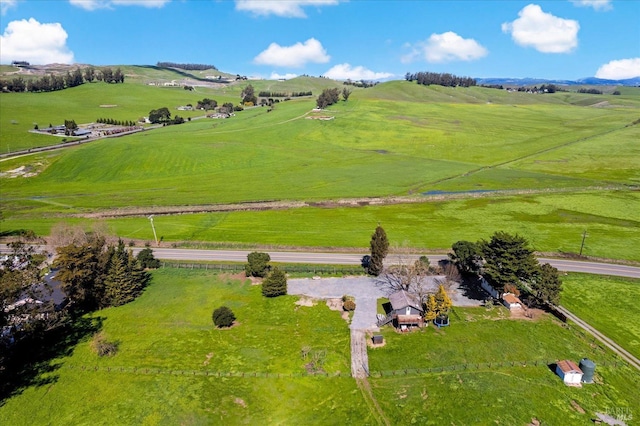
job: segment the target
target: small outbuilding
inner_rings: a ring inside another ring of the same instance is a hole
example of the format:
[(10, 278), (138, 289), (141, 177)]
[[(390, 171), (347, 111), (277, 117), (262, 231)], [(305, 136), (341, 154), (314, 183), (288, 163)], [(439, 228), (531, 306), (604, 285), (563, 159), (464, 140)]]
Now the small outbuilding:
[(394, 321), (395, 326), (403, 330), (409, 327), (422, 327), (424, 324), (423, 316), (424, 312), (420, 300), (414, 295), (403, 290), (388, 295), (392, 310), (391, 315)]
[(502, 297), (503, 304), (511, 311), (511, 310), (515, 310), (522, 309), (523, 307), (522, 303), (519, 298), (512, 293), (504, 293)]
[(573, 361), (569, 360), (562, 360), (557, 363), (556, 369), (556, 373), (559, 377), (563, 379), (564, 383), (571, 386), (580, 386), (582, 381), (583, 373), (581, 369)]

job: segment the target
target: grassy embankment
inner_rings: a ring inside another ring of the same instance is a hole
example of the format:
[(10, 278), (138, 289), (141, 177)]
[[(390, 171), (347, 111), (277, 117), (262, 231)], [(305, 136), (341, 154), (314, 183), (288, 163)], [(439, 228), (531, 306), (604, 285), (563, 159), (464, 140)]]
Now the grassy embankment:
[[(174, 216), (163, 218), (165, 240), (204, 240), (283, 245), (364, 246), (373, 223), (382, 222), (389, 232), (397, 232), (396, 242), (419, 248), (445, 248), (458, 239), (478, 239), (506, 226), (526, 235), (538, 251), (576, 251), (578, 235), (587, 227), (591, 234), (589, 255), (639, 260), (627, 249), (630, 239), (637, 241), (638, 198), (633, 192), (581, 192), (584, 187), (624, 188), (638, 182), (638, 126), (624, 127), (636, 119), (639, 107), (637, 90), (623, 96), (594, 96), (564, 93), (538, 96), (478, 88), (466, 89), (422, 87), (403, 82), (393, 82), (354, 92), (348, 103), (342, 102), (328, 110), (337, 119), (327, 122), (300, 119), (314, 105), (311, 99), (281, 103), (268, 115), (263, 107), (243, 112), (230, 121), (203, 120), (116, 140), (103, 141), (62, 153), (27, 157), (0, 163), (2, 172), (25, 164), (43, 172), (31, 179), (3, 179), (4, 229), (32, 228), (44, 234), (59, 220), (78, 221), (71, 216), (120, 207), (176, 206), (266, 200), (320, 200), (371, 196), (412, 195), (433, 191), (517, 190), (538, 192), (564, 190), (563, 195), (510, 196), (448, 201), (411, 206), (368, 207), (357, 209), (313, 209)], [(144, 219), (110, 220), (113, 230), (128, 238), (149, 238)], [(614, 105), (606, 108), (575, 106), (604, 98)], [(106, 86), (114, 91), (112, 103), (122, 98), (123, 85)], [(141, 92), (169, 90), (130, 84)], [(285, 84), (303, 85), (293, 80), (271, 90), (284, 90)], [(90, 90), (90, 84), (73, 90)], [(255, 224), (248, 230), (247, 220)]]
[(640, 359), (640, 310), (637, 301), (640, 297), (640, 280), (628, 279), (619, 277), (595, 276), (588, 274), (569, 274), (563, 278), (563, 290), (561, 303), (573, 313), (610, 338)]
[[(66, 424), (79, 422), (132, 424), (222, 423), (330, 423), (371, 424), (375, 421), (353, 379), (346, 377), (350, 372), (349, 332), (346, 323), (321, 303), (313, 307), (295, 306), (296, 297), (262, 298), (259, 287), (204, 272), (166, 269), (154, 272), (154, 281), (140, 299), (124, 307), (106, 309), (93, 315), (102, 319), (102, 330), (110, 341), (119, 341), (119, 352), (113, 358), (98, 358), (90, 349), (89, 338), (77, 345), (69, 356), (53, 360), (54, 369), (36, 379), (54, 379), (51, 383), (26, 388), (0, 406), (0, 423), (18, 425), (39, 423)], [(487, 424), (495, 420), (511, 424), (523, 424), (535, 417), (548, 424), (583, 424), (608, 407), (640, 407), (639, 374), (626, 366), (602, 367), (614, 359), (611, 353), (594, 344), (578, 330), (546, 317), (536, 321), (504, 319), (505, 309), (457, 309), (450, 327), (439, 332), (431, 328), (404, 336), (385, 329), (386, 347), (369, 351), (372, 391), (387, 418), (394, 424), (413, 420), (423, 424), (443, 422)], [(532, 362), (587, 356), (599, 363), (596, 384), (579, 389), (568, 388), (543, 364), (536, 366)], [(505, 361), (528, 361), (528, 366), (499, 366), (388, 377), (388, 371)], [(303, 377), (312, 355), (305, 360), (300, 355), (304, 345), (327, 353), (323, 367), (330, 377)], [(222, 304), (232, 307), (240, 325), (228, 330), (213, 330), (211, 311)], [(572, 400), (587, 413), (581, 414), (572, 407)], [(213, 377), (217, 372), (232, 373), (232, 377)]]

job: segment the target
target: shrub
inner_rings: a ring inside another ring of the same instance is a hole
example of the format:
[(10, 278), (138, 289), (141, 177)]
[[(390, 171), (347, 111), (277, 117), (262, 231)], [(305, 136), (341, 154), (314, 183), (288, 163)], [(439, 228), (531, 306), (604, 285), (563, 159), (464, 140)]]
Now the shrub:
[(271, 273), (267, 277), (263, 282), (262, 287), (262, 292), (263, 296), (268, 297), (275, 297), (287, 294), (287, 282), (285, 273), (278, 268), (276, 266)]
[(141, 266), (141, 267), (151, 269), (156, 269), (160, 267), (160, 261), (154, 257), (152, 248), (146, 247), (140, 251), (137, 256), (137, 259)]
[(270, 268), (268, 264), (270, 257), (268, 253), (256, 252), (251, 252), (247, 257), (248, 263), (245, 267), (246, 276), (262, 277), (266, 276)]
[(111, 342), (107, 340), (105, 335), (102, 331), (94, 336), (92, 340), (90, 345), (92, 350), (100, 357), (109, 356), (113, 356), (117, 353), (118, 349), (118, 342)]
[(234, 314), (231, 309), (225, 306), (221, 306), (213, 311), (212, 318), (215, 325), (220, 328), (225, 327), (229, 327), (232, 325), (236, 318)]
[(343, 309), (346, 311), (354, 311), (356, 307), (356, 305), (354, 301), (352, 300), (347, 300), (343, 302)]

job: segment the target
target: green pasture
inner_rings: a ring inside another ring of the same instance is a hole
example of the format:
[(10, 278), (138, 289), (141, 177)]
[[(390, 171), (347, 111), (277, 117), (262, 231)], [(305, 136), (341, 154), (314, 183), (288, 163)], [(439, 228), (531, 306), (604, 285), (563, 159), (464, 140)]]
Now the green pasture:
[(640, 310), (637, 301), (640, 297), (640, 280), (629, 279), (620, 277), (598, 276), (587, 274), (572, 274), (562, 277), (563, 289), (561, 302), (563, 306), (614, 341), (637, 357), (640, 357)]
[[(210, 424), (215, 423), (234, 424), (333, 423), (337, 420), (346, 423), (374, 422), (355, 383), (350, 377), (350, 337), (346, 322), (324, 304), (308, 307), (294, 305), (297, 297), (263, 298), (258, 286), (209, 273), (167, 269), (154, 272), (152, 284), (139, 299), (123, 307), (106, 309), (96, 313), (91, 317), (102, 322), (102, 331), (108, 339), (119, 343), (118, 354), (110, 358), (100, 358), (90, 350), (89, 337), (74, 348), (70, 356), (52, 360), (53, 372), (42, 374), (54, 382), (43, 386), (30, 386), (0, 406), (0, 423), (15, 425), (48, 424)], [(212, 311), (222, 305), (229, 306), (236, 315), (238, 324), (231, 329), (219, 330), (214, 328), (211, 317)], [(308, 377), (306, 366), (315, 351), (325, 351), (323, 370), (330, 377)], [(312, 352), (303, 360), (300, 349), (308, 345)]]
[(187, 91), (180, 87), (158, 87), (126, 82), (123, 84), (87, 83), (80, 86), (55, 92), (41, 93), (0, 93), (0, 100), (0, 125), (2, 129), (0, 136), (0, 152), (4, 153), (41, 146), (53, 145), (61, 142), (63, 138), (59, 137), (30, 133), (36, 123), (42, 129), (50, 124), (55, 125), (63, 124), (65, 120), (75, 120), (79, 126), (94, 122), (99, 118), (112, 118), (118, 120), (130, 120), (137, 121), (139, 117), (147, 116), (151, 110), (163, 107), (168, 107), (173, 116), (179, 115), (185, 118), (205, 115), (200, 111), (178, 111), (176, 107), (190, 103), (195, 106), (197, 101), (206, 97), (215, 99), (221, 104), (227, 102), (238, 103), (239, 93), (228, 94), (221, 90), (215, 92), (211, 89), (198, 87), (193, 91)]
[[(99, 358), (90, 348), (89, 334), (66, 355), (50, 361), (51, 369), (33, 378), (41, 385), (31, 384), (0, 404), (0, 423), (13, 425), (50, 424), (250, 424), (258, 422), (266, 424), (375, 424), (376, 418), (350, 374), (350, 337), (346, 322), (320, 302), (312, 307), (295, 305), (296, 297), (262, 298), (259, 286), (203, 271), (164, 269), (153, 272), (152, 284), (139, 299), (123, 307), (105, 309), (88, 316), (109, 340), (118, 342), (119, 352), (111, 358)], [(536, 320), (511, 320), (504, 308), (458, 308), (451, 317), (451, 326), (440, 331), (431, 327), (417, 333), (397, 334), (389, 328), (383, 329), (386, 346), (369, 350), (370, 382), (374, 397), (391, 425), (410, 422), (422, 424), (487, 424), (497, 420), (505, 424), (524, 424), (535, 416), (544, 424), (584, 424), (608, 407), (640, 407), (639, 373), (622, 363), (614, 367), (615, 357), (580, 331), (546, 316)], [(576, 389), (565, 387), (543, 361), (567, 358), (576, 360), (586, 355), (598, 363), (595, 384)], [(405, 375), (401, 370), (509, 361), (528, 361), (526, 368), (520, 364)], [(328, 375), (308, 376), (301, 350), (304, 346), (326, 353), (323, 369)], [(223, 304), (232, 308), (239, 324), (228, 330), (214, 330), (211, 319), (212, 310)], [(572, 406), (571, 400), (587, 412), (581, 414)]]
[[(609, 407), (623, 407), (634, 410), (639, 406), (640, 376), (637, 371), (627, 365), (596, 368), (596, 384), (577, 389), (565, 386), (546, 363), (562, 359), (578, 360), (585, 356), (600, 364), (613, 362), (613, 355), (593, 342), (592, 338), (576, 328), (568, 327), (547, 314), (535, 321), (508, 319), (508, 312), (503, 307), (494, 307), (491, 311), (484, 308), (456, 308), (451, 316), (451, 326), (439, 329), (432, 326), (419, 332), (400, 335), (387, 326), (382, 331), (386, 346), (369, 350), (372, 389), (384, 412), (392, 419), (403, 417), (408, 422), (423, 424), (488, 424), (494, 422), (502, 424), (525, 424), (535, 417), (543, 424), (579, 425), (588, 423), (599, 412), (603, 412)], [(448, 371), (405, 375), (404, 370), (433, 368), (446, 366)], [(580, 413), (570, 401), (581, 407), (587, 413)]]
[[(459, 240), (475, 241), (488, 238), (497, 230), (523, 235), (536, 251), (579, 253), (583, 230), (587, 230), (589, 235), (585, 242), (583, 255), (640, 261), (638, 250), (632, 249), (640, 244), (640, 226), (636, 212), (640, 209), (640, 195), (636, 192), (613, 191), (606, 192), (565, 193), (510, 196), (488, 196), (475, 198), (443, 200), (417, 204), (378, 206), (288, 209), (268, 211), (252, 211), (156, 216), (154, 220), (158, 235), (166, 242), (201, 241), (215, 242), (224, 245), (264, 246), (359, 247), (366, 253), (371, 234), (379, 222), (384, 227), (393, 246), (404, 247), (427, 251), (450, 248), (453, 243)], [(5, 220), (0, 223), (3, 233), (22, 229), (32, 229), (40, 235), (47, 235), (57, 223), (81, 224), (88, 227), (97, 220), (59, 217), (48, 212), (50, 205), (34, 198), (25, 214), (14, 216), (5, 215)], [(152, 230), (145, 216), (103, 220), (111, 232), (125, 239), (153, 240)], [(61, 205), (51, 205), (55, 209), (60, 209)]]

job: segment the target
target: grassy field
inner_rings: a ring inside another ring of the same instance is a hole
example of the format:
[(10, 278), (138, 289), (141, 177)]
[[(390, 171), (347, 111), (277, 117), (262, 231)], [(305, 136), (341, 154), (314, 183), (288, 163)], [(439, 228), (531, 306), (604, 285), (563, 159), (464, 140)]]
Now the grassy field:
[[(640, 194), (633, 192), (569, 193), (476, 198), (401, 205), (329, 208), (307, 208), (265, 211), (156, 216), (154, 221), (159, 238), (167, 242), (178, 241), (208, 241), (230, 246), (237, 245), (340, 247), (360, 247), (363, 252), (367, 251), (371, 233), (379, 222), (383, 225), (393, 246), (427, 250), (448, 249), (456, 241), (486, 239), (498, 229), (519, 234), (527, 238), (535, 250), (543, 252), (579, 252), (583, 230), (587, 229), (589, 234), (583, 250), (584, 255), (599, 257), (626, 259), (640, 261), (640, 252), (631, 248), (640, 244), (640, 224), (635, 213), (640, 207)], [(32, 199), (29, 205), (29, 215), (7, 217), (0, 225), (5, 232), (20, 229), (32, 229), (40, 235), (46, 235), (58, 223), (82, 224), (88, 227), (95, 222), (88, 219), (52, 217), (42, 219), (53, 200)], [(115, 234), (125, 239), (153, 240), (152, 230), (146, 217), (103, 219), (104, 224)]]
[[(199, 120), (116, 139), (100, 141), (61, 152), (27, 156), (0, 162), (0, 173), (24, 167), (38, 175), (27, 178), (2, 176), (2, 233), (24, 228), (46, 235), (58, 221), (83, 222), (82, 216), (119, 208), (202, 205), (269, 200), (283, 201), (285, 209), (277, 212), (246, 212), (163, 217), (161, 233), (167, 241), (192, 240), (307, 246), (366, 246), (366, 237), (377, 222), (383, 223), (398, 244), (419, 248), (445, 249), (458, 240), (484, 238), (500, 228), (524, 234), (538, 251), (577, 251), (579, 235), (586, 228), (591, 233), (586, 254), (601, 257), (640, 260), (629, 247), (637, 239), (639, 199), (633, 188), (640, 180), (638, 140), (640, 126), (633, 124), (640, 109), (640, 90), (629, 88), (620, 96), (565, 93), (534, 95), (481, 88), (425, 87), (397, 80), (354, 92), (348, 102), (339, 102), (325, 113), (336, 117), (330, 121), (304, 119), (314, 105), (313, 98), (281, 102), (270, 114), (265, 107), (246, 110), (229, 120)], [(243, 84), (218, 89), (197, 87), (197, 92), (139, 84), (159, 71), (151, 67), (125, 71), (141, 75), (122, 85), (89, 84), (51, 94), (0, 94), (3, 120), (15, 115), (19, 124), (4, 126), (0, 143), (31, 145), (35, 136), (26, 132), (33, 121), (48, 122), (60, 111), (79, 122), (93, 120), (107, 111), (116, 119), (134, 119), (161, 105), (182, 105), (206, 97), (237, 102)], [(423, 204), (364, 208), (286, 209), (287, 200), (321, 201), (363, 197), (420, 196), (452, 192), (465, 199), (447, 199)], [(317, 90), (333, 82), (305, 77), (284, 82), (255, 81), (256, 90)], [(149, 239), (144, 217), (109, 220), (110, 227), (122, 237)], [(524, 195), (487, 194), (477, 199), (473, 191), (533, 191)]]
[[(153, 283), (139, 299), (122, 307), (105, 309), (94, 314), (108, 340), (119, 342), (119, 352), (111, 358), (100, 358), (91, 351), (88, 337), (79, 343), (69, 355), (52, 361), (53, 370), (37, 378), (50, 380), (47, 384), (30, 386), (0, 405), (0, 424), (22, 425), (41, 424), (252, 424), (258, 422), (266, 424), (372, 424), (376, 421), (355, 381), (350, 378), (349, 331), (345, 322), (322, 303), (312, 307), (297, 306), (295, 297), (262, 298), (259, 287), (203, 271), (166, 269), (153, 272)], [(639, 374), (623, 365), (602, 367), (615, 359), (576, 329), (569, 328), (550, 318), (533, 321), (505, 319), (505, 309), (457, 309), (450, 327), (439, 332), (432, 328), (403, 336), (385, 328), (386, 347), (369, 350), (372, 393), (391, 424), (411, 422), (422, 424), (487, 424), (499, 419), (501, 424), (524, 424), (535, 416), (545, 424), (585, 424), (598, 411), (604, 412), (609, 407), (640, 407)], [(532, 361), (588, 356), (599, 364), (595, 384), (579, 389), (566, 388), (545, 365), (531, 365)], [(529, 366), (499, 367), (391, 377), (390, 370), (409, 368), (448, 367), (465, 363), (483, 363), (494, 361), (529, 361)], [(313, 356), (303, 359), (300, 350), (306, 346), (326, 353), (323, 369), (330, 377), (308, 377), (305, 366)], [(232, 308), (240, 324), (228, 330), (214, 330), (210, 313), (222, 303)], [(582, 415), (572, 407), (571, 400), (587, 412)]]
[(619, 277), (595, 276), (587, 274), (569, 274), (563, 278), (562, 305), (640, 359), (640, 312), (637, 301), (640, 297), (640, 280), (627, 279)]
[[(88, 340), (80, 343), (69, 357), (54, 361), (53, 384), (29, 387), (0, 407), (0, 424), (22, 425), (39, 424), (207, 424), (298, 423), (375, 422), (363, 404), (362, 397), (350, 375), (349, 331), (346, 322), (322, 304), (312, 307), (296, 306), (296, 297), (263, 298), (258, 287), (246, 282), (221, 278), (211, 273), (168, 269), (155, 272), (152, 285), (137, 301), (122, 307), (106, 309), (93, 315), (102, 320), (102, 331), (108, 338), (119, 342), (119, 353), (111, 358), (100, 358), (91, 351)], [(238, 326), (225, 330), (214, 329), (211, 318), (212, 311), (223, 304), (229, 306), (237, 316)], [(306, 365), (316, 351), (325, 351), (323, 370), (334, 377), (305, 377)], [(301, 356), (301, 349), (307, 345), (313, 350), (305, 361)], [(235, 375), (222, 378), (208, 376), (219, 373)], [(258, 377), (241, 377), (241, 373), (257, 373)], [(144, 373), (146, 369), (153, 369), (153, 374)], [(83, 366), (94, 370), (83, 371)]]
[[(431, 327), (421, 332), (404, 335), (396, 333), (389, 328), (383, 329), (386, 345), (369, 351), (372, 389), (383, 410), (391, 418), (405, 418), (407, 422), (422, 424), (487, 424), (495, 422), (501, 424), (526, 424), (536, 417), (543, 424), (579, 425), (588, 423), (596, 412), (603, 412), (614, 407), (624, 407), (635, 412), (640, 403), (639, 373), (630, 367), (596, 367), (596, 384), (578, 389), (566, 387), (548, 367), (546, 361), (561, 359), (572, 359), (576, 362), (583, 357), (588, 357), (597, 363), (612, 361), (611, 354), (592, 344), (592, 340), (576, 328), (570, 328), (550, 317), (544, 317), (536, 321), (500, 319), (508, 313), (501, 307), (488, 311), (483, 308), (456, 309), (451, 318), (451, 326), (440, 330)], [(427, 373), (421, 376), (404, 375), (402, 370), (458, 366), (455, 370)], [(515, 366), (489, 366), (485, 364), (478, 368), (472, 364), (495, 363), (509, 363), (513, 361)], [(581, 414), (574, 404), (587, 412)]]

